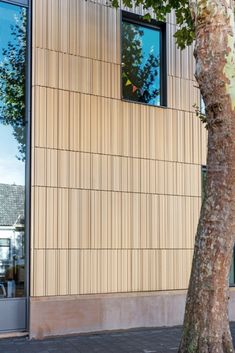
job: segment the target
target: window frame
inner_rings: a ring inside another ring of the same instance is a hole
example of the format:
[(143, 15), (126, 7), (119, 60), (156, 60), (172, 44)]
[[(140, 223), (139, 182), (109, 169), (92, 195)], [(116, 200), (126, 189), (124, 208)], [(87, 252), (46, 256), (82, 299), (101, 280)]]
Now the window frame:
[[(144, 19), (143, 16), (139, 15), (126, 11), (122, 10), (120, 18), (120, 61), (121, 65), (120, 74), (120, 92), (121, 100), (126, 102), (138, 104), (155, 107), (160, 107), (167, 108), (167, 63), (166, 40), (166, 23), (158, 21), (153, 19), (150, 21)], [(160, 104), (158, 105), (141, 102), (132, 100), (124, 97), (123, 93), (122, 84), (122, 45), (123, 45), (122, 41), (123, 21), (128, 22), (131, 24), (135, 24), (147, 28), (154, 29), (160, 31)]]
[(203, 202), (205, 195), (205, 186), (206, 186), (205, 184), (207, 176), (207, 166), (205, 165), (201, 165), (201, 194), (202, 202)]

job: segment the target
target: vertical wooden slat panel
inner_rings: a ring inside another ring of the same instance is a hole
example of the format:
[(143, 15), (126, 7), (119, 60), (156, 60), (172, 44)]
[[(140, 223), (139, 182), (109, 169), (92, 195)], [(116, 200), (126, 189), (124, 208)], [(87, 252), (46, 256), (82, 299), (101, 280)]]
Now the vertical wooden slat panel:
[(58, 274), (60, 277), (60, 273), (58, 273), (57, 260), (58, 252), (55, 250), (50, 250), (52, 251), (47, 251), (45, 255), (46, 259), (46, 268), (45, 272), (46, 276), (45, 293), (47, 296), (55, 295), (56, 292), (57, 294), (57, 285), (58, 287), (57, 279)]
[(74, 151), (78, 151), (80, 148), (80, 108), (81, 104), (80, 100), (81, 98), (80, 94), (75, 93), (71, 92), (73, 93), (70, 93), (70, 112), (69, 121), (70, 121), (69, 128), (69, 148)]
[(100, 209), (101, 215), (101, 248), (105, 248), (106, 249), (111, 247), (111, 243), (112, 239), (111, 237), (112, 231), (111, 218), (111, 202), (112, 198), (110, 192), (102, 192), (101, 195), (102, 195), (101, 200), (101, 211)]
[(156, 142), (155, 146), (156, 150), (156, 159), (160, 159), (160, 160), (164, 159), (164, 137), (165, 133), (164, 126), (164, 114), (163, 110), (160, 110), (156, 115), (155, 134), (155, 138)]
[(133, 250), (132, 253), (131, 265), (132, 267), (132, 291), (138, 291), (140, 290), (139, 281), (140, 263), (139, 258), (139, 251), (137, 250)]
[(132, 144), (131, 149), (132, 147), (132, 153), (133, 157), (139, 157), (141, 156), (140, 151), (141, 146), (140, 142), (141, 126), (140, 122), (141, 118), (145, 120), (145, 116), (141, 117), (140, 114), (140, 107), (141, 106), (132, 104), (132, 113), (130, 117), (131, 121), (132, 137)]
[(46, 151), (46, 166), (45, 170), (46, 176), (46, 184), (43, 185), (47, 186), (56, 187), (58, 186), (58, 158), (59, 152), (56, 150), (49, 149), (47, 150)]
[(91, 225), (91, 243), (90, 247), (95, 249), (100, 248), (102, 247), (101, 238), (101, 192), (99, 192), (91, 191), (91, 221), (90, 219)]
[(33, 286), (33, 294), (36, 296), (44, 296), (45, 294), (45, 282), (46, 277), (45, 275), (46, 271), (45, 266), (45, 250), (35, 250), (33, 254), (34, 262), (34, 267)]
[(112, 235), (111, 233), (112, 241), (112, 248), (121, 248), (121, 193), (117, 192), (113, 192), (111, 198), (112, 196), (111, 203), (112, 201), (111, 208), (112, 212), (111, 216), (112, 224)]
[(141, 234), (140, 223), (140, 210), (141, 212), (140, 205), (140, 195), (138, 194), (132, 194), (131, 203), (131, 212), (132, 210), (131, 216), (132, 228), (132, 232), (131, 237), (132, 235), (131, 244), (131, 248), (135, 249), (140, 247), (140, 238)]
[(157, 161), (156, 164), (156, 192), (159, 194), (165, 194), (165, 186), (166, 182), (165, 175), (165, 163), (162, 161)]
[(108, 289), (108, 263), (107, 250), (101, 250), (99, 253), (101, 260), (100, 258), (101, 268), (100, 274), (101, 286), (101, 292), (107, 293)]
[(69, 231), (68, 214), (68, 190), (66, 189), (58, 189), (58, 230), (57, 228), (58, 236), (58, 247), (62, 249), (67, 249), (68, 247), (68, 235)]
[(70, 162), (69, 153), (66, 151), (60, 151), (58, 154), (58, 186), (61, 187), (65, 188), (68, 187), (69, 183), (70, 175), (69, 176), (70, 166)]
[(143, 194), (141, 195), (140, 196), (140, 240), (139, 247), (142, 248), (146, 248), (147, 246), (147, 225), (148, 221), (147, 208), (147, 195)]
[(80, 184), (80, 180), (79, 165), (79, 160), (80, 154), (75, 152), (70, 152), (69, 154), (68, 152), (69, 163), (68, 161), (69, 167), (68, 178), (68, 186), (71, 188), (78, 188)]
[(89, 96), (82, 95), (81, 98), (81, 121), (80, 134), (79, 139), (80, 137), (80, 142), (81, 150), (89, 152), (90, 150), (91, 142), (90, 138), (91, 130), (91, 124), (90, 126), (91, 120), (90, 116), (91, 110), (91, 97)]
[(39, 16), (44, 16), (47, 11), (48, 15), (47, 20), (48, 18), (47, 27), (48, 31), (47, 32), (47, 48), (53, 50), (58, 51), (59, 45), (60, 28), (59, 3), (60, 0), (49, 0), (44, 2), (46, 2), (47, 3), (47, 7), (44, 6), (43, 10), (40, 14), (36, 13), (38, 17)]
[(80, 228), (79, 231), (79, 247), (84, 248), (90, 248), (91, 244), (91, 225), (90, 221), (91, 205), (91, 192), (86, 190), (81, 190), (79, 193), (79, 220), (80, 220), (79, 224)]
[(59, 249), (57, 260), (58, 282), (58, 286), (57, 291), (58, 289), (58, 295), (66, 295), (69, 293), (68, 290), (69, 286), (68, 285), (69, 278), (68, 267), (68, 250), (62, 249), (60, 251)]
[(34, 119), (34, 126), (35, 132), (34, 136), (35, 146), (46, 146), (46, 138), (47, 136), (45, 132), (46, 132), (46, 122), (47, 118), (46, 107), (46, 90), (39, 87), (36, 87), (34, 91), (35, 103), (35, 107), (34, 112), (37, 118), (38, 119)]
[(121, 213), (122, 211), (121, 218), (122, 222), (121, 224), (122, 228), (121, 232), (122, 240), (121, 239), (122, 248), (130, 248), (132, 247), (131, 240), (131, 231), (132, 233), (131, 224), (131, 194), (122, 194), (122, 202)]
[(68, 0), (60, 0), (59, 3), (59, 12), (60, 10), (59, 17), (59, 22), (60, 24), (59, 28), (60, 40), (60, 44), (59, 49), (61, 52), (68, 53), (69, 49), (69, 24), (68, 26), (69, 20), (69, 15), (68, 17), (69, 11), (69, 4)]
[(91, 184), (92, 174), (91, 176), (92, 170), (91, 171), (92, 163), (92, 155), (87, 153), (81, 153), (79, 156), (79, 164), (80, 182), (80, 186), (85, 189), (89, 189), (93, 186)]
[[(46, 51), (44, 55), (45, 55), (45, 61), (46, 59), (45, 66), (45, 80), (46, 86), (48, 86), (54, 88), (58, 88), (60, 84), (60, 76), (58, 75), (60, 67), (60, 62), (61, 54), (60, 56), (57, 52), (51, 51)], [(61, 70), (60, 73), (61, 75)]]
[(46, 213), (46, 189), (44, 188), (34, 188), (34, 241), (34, 247), (37, 248), (45, 248), (46, 223), (47, 214)]
[(99, 130), (101, 126), (101, 111), (100, 113), (101, 107), (101, 100), (99, 99), (95, 96), (91, 96), (91, 121), (90, 123), (92, 127), (91, 132), (91, 152), (101, 152), (99, 144), (100, 144), (101, 136), (101, 134)]
[(99, 151), (98, 149), (98, 152), (106, 154), (111, 154), (111, 142), (112, 138), (111, 129), (111, 114), (110, 109), (111, 101), (103, 98), (102, 98), (98, 100), (102, 101), (101, 102), (101, 119), (100, 117), (101, 123), (101, 129), (97, 131), (101, 132), (100, 133), (98, 140), (99, 141), (100, 141), (101, 146)]
[(46, 165), (45, 167), (46, 159), (46, 155), (47, 151), (44, 149), (40, 149), (36, 148), (32, 151), (34, 154), (34, 158), (35, 162), (33, 163), (34, 167), (34, 171), (31, 176), (32, 178), (32, 185), (38, 185), (42, 186), (47, 185), (46, 174)]
[(160, 198), (158, 195), (154, 195), (151, 199), (152, 203), (152, 216), (151, 220), (152, 226), (151, 225), (152, 233), (152, 237), (151, 242), (153, 250), (154, 249), (158, 249), (160, 245), (160, 223), (159, 204)]
[(77, 250), (73, 250), (69, 252), (68, 256), (69, 262), (68, 266), (69, 288), (68, 294), (73, 295), (75, 295), (79, 293), (79, 275), (80, 277), (79, 268), (79, 251)]
[(76, 190), (72, 189), (74, 190), (69, 190), (69, 196), (68, 194), (69, 202), (69, 220), (68, 218), (69, 225), (69, 247), (72, 249), (80, 248), (79, 247), (80, 225), (80, 210), (79, 206), (80, 192), (79, 190)]
[[(58, 134), (58, 128), (61, 129), (60, 122), (61, 119), (58, 119), (58, 114), (60, 113), (60, 109), (59, 102), (61, 96), (60, 95), (58, 91), (53, 89), (47, 89), (46, 91), (47, 97), (46, 106), (47, 110), (46, 115), (46, 134), (44, 130), (44, 134), (46, 135), (47, 141), (46, 139), (46, 146), (50, 148), (58, 148), (59, 137)], [(44, 147), (45, 145), (39, 145)]]
[(61, 149), (66, 149), (69, 143), (69, 118), (70, 114), (69, 107), (69, 93), (64, 91), (59, 91), (59, 109), (58, 130), (58, 147)]
[(59, 201), (58, 192), (58, 190), (53, 188), (47, 188), (46, 191), (46, 243), (45, 245), (46, 249), (53, 248), (57, 248), (59, 244), (58, 243), (58, 233), (60, 232), (59, 228), (61, 223), (59, 222), (58, 224), (59, 217), (57, 205)]

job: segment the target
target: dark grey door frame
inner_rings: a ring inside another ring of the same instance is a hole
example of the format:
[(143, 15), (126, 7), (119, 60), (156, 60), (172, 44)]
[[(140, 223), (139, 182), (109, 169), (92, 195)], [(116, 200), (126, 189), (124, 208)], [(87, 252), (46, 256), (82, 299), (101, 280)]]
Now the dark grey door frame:
[(30, 311), (29, 299), (30, 295), (30, 239), (31, 209), (31, 113), (32, 91), (32, 0), (19, 1), (22, 2), (27, 2), (28, 11), (27, 34), (27, 54), (26, 63), (27, 67), (26, 86), (26, 114), (27, 130), (26, 167), (26, 176), (25, 180), (26, 190), (25, 210), (26, 218), (25, 228), (26, 244), (26, 263), (25, 261), (26, 274), (26, 328), (29, 333)]

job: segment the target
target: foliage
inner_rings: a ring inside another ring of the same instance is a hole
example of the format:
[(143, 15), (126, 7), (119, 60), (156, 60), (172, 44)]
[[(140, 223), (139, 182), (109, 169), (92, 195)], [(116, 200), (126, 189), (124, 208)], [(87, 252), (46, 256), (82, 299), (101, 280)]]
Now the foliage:
[(196, 116), (200, 119), (203, 124), (205, 124), (205, 127), (208, 131), (208, 123), (206, 115), (206, 113), (203, 113), (200, 107), (196, 104), (193, 105), (193, 106), (195, 110)]
[(26, 10), (22, 7), (20, 16), (15, 19), (16, 20), (15, 25), (11, 27), (11, 41), (9, 41), (7, 47), (2, 49), (3, 60), (0, 64), (0, 123), (13, 127), (13, 135), (16, 139), (18, 143), (18, 159), (24, 161), (25, 159), (26, 146), (25, 111), (25, 90), (26, 68), (25, 62), (26, 54)]
[[(167, 14), (174, 10), (175, 10), (176, 19), (179, 29), (175, 34), (176, 41), (179, 47), (182, 49), (191, 44), (195, 38), (195, 30), (193, 18), (192, 18), (189, 6), (189, 0), (122, 0), (122, 4), (130, 8), (137, 6), (142, 5), (146, 12), (151, 8), (154, 12), (158, 21), (165, 21)], [(119, 5), (119, 0), (110, 0), (113, 6), (117, 8)], [(149, 13), (147, 13), (144, 19), (150, 19)]]
[(122, 77), (123, 91), (125, 94), (125, 98), (136, 101), (147, 103), (151, 103), (160, 93), (159, 88), (156, 87), (155, 80), (159, 73), (160, 59), (155, 56), (154, 53), (150, 52), (147, 57), (143, 52), (141, 37), (143, 36), (144, 32), (140, 26), (126, 22), (123, 22), (122, 57)]

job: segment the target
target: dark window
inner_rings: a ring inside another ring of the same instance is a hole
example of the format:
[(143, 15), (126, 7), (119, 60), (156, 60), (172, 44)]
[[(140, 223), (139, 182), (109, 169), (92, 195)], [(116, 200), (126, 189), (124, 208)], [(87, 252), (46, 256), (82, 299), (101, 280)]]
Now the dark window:
[(233, 250), (232, 264), (231, 265), (229, 278), (229, 282), (230, 286), (235, 286), (235, 247)]
[(207, 168), (206, 166), (202, 166), (201, 172), (201, 176), (202, 182), (201, 188), (202, 192), (201, 190), (202, 195), (200, 196), (202, 196), (202, 200), (204, 199), (205, 195), (206, 184), (207, 174)]
[(122, 98), (128, 100), (153, 105), (166, 105), (165, 83), (164, 79), (166, 75), (165, 68), (165, 50), (164, 45), (165, 39), (165, 25), (152, 21), (151, 23), (140, 21), (139, 17), (124, 12), (122, 20)]

